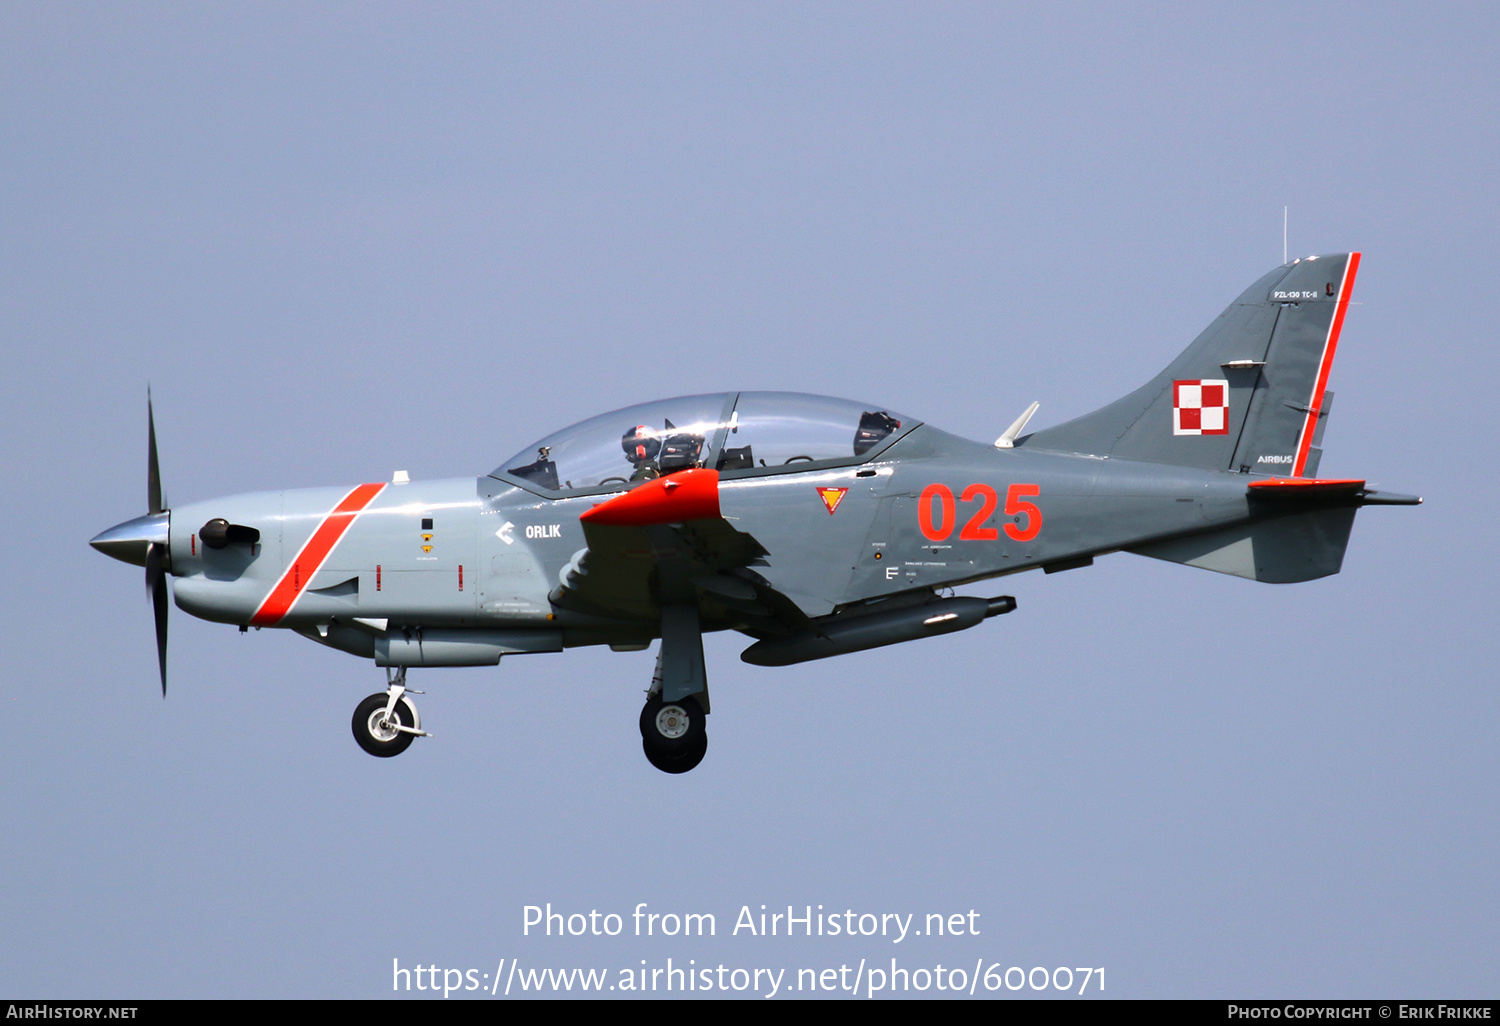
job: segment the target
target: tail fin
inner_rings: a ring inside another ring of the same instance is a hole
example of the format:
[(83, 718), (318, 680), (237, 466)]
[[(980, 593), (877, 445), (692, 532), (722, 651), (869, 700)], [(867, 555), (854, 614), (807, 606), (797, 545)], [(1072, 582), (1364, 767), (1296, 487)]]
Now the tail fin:
[(1126, 458), (1190, 467), (1301, 476), (1316, 472), (1322, 424), (1332, 396), (1325, 388), (1361, 255), (1357, 253), (1306, 258), (1270, 272), (1245, 291), (1163, 372), (1146, 385), (1095, 412), (1017, 440), (1016, 446)]

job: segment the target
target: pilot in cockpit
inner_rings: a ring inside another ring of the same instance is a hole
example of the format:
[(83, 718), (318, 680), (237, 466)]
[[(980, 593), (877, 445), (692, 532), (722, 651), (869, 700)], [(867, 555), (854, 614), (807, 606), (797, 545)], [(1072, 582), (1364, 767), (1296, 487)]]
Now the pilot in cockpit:
[(854, 440), (853, 449), (854, 456), (862, 456), (883, 441), (894, 431), (901, 427), (901, 421), (893, 417), (887, 412), (866, 412), (862, 414)]
[(622, 437), (621, 444), (627, 459), (635, 468), (630, 478), (632, 482), (652, 479), (660, 475), (656, 460), (661, 448), (661, 444), (654, 430), (646, 425), (636, 425), (626, 431)]
[(652, 479), (662, 475), (699, 466), (702, 447), (704, 442), (703, 436), (689, 431), (679, 431), (669, 419), (664, 421), (664, 430), (657, 431), (646, 425), (637, 425), (624, 432), (621, 442), (626, 458), (635, 468), (630, 478), (632, 482)]

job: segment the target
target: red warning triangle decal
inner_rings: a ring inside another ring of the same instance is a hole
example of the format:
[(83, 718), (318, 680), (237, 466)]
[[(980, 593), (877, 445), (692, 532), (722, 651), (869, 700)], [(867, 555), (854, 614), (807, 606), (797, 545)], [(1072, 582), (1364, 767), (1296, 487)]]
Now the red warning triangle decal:
[(819, 487), (817, 491), (829, 514), (833, 515), (844, 497), (848, 493), (848, 488), (825, 488)]

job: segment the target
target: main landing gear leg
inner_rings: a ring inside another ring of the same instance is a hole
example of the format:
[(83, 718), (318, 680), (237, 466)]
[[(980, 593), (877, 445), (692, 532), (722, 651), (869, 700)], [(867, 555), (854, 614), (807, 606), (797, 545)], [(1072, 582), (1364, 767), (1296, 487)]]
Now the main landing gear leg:
[(694, 768), (702, 761), (707, 749), (705, 722), (709, 707), (706, 673), (696, 604), (664, 607), (662, 617), (662, 639), (651, 689), (640, 717), (644, 754), (653, 766), (667, 773), (684, 773)]
[(391, 757), (406, 751), (415, 736), (432, 736), (421, 729), (420, 717), (415, 706), (407, 695), (422, 693), (406, 689), (406, 667), (396, 668), (394, 673), (387, 667), (388, 687), (386, 692), (373, 694), (359, 704), (352, 719), (352, 730), (357, 743), (369, 754), (379, 757)]

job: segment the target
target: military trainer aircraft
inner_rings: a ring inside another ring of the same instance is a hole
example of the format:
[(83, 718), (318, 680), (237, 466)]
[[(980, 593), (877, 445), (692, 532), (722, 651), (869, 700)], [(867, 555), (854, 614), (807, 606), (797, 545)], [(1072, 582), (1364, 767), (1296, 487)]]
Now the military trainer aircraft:
[(203, 619), (250, 628), (281, 627), (385, 667), (388, 687), (359, 703), (351, 724), (358, 743), (373, 756), (396, 756), (425, 731), (406, 685), (410, 668), (494, 665), (506, 656), (597, 644), (628, 652), (659, 641), (656, 668), (639, 721), (645, 755), (661, 771), (684, 773), (703, 759), (710, 702), (701, 633), (734, 629), (754, 639), (741, 655), (749, 664), (781, 666), (967, 629), (1016, 607), (1014, 598), (955, 596), (948, 588), (1027, 570), (1067, 571), (1119, 550), (1265, 582), (1300, 582), (1339, 572), (1355, 513), (1362, 505), (1416, 505), (1420, 498), (1372, 491), (1364, 481), (1316, 477), (1332, 394), (1326, 387), (1360, 258), (1354, 253), (1312, 257), (1278, 267), (1252, 285), (1155, 379), (1099, 411), (1025, 435), (1035, 402), (993, 443), (970, 442), (884, 406), (795, 393), (729, 392), (645, 403), (595, 417), (540, 440), (477, 479), (386, 482), (246, 494), (163, 509), (154, 425), (148, 397), (148, 513), (105, 531), (90, 543), (109, 556), (145, 567), (165, 696), (168, 574), (180, 609)]

